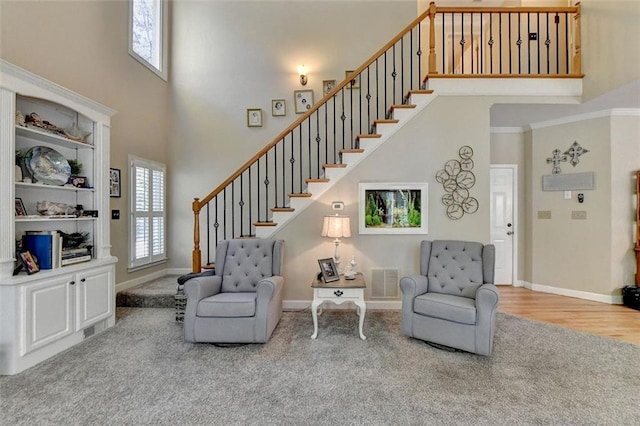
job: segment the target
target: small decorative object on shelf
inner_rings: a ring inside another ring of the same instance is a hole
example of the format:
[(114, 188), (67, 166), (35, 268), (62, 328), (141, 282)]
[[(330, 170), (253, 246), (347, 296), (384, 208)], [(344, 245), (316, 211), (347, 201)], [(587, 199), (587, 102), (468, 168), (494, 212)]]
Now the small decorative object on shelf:
[(82, 130), (78, 127), (76, 123), (74, 123), (68, 128), (64, 129), (64, 134), (67, 138), (77, 142), (86, 143), (86, 139), (92, 132)]
[(36, 202), (36, 208), (38, 212), (42, 215), (46, 216), (67, 215), (71, 215), (75, 216), (76, 209), (72, 206), (64, 203), (53, 202), (49, 201)]

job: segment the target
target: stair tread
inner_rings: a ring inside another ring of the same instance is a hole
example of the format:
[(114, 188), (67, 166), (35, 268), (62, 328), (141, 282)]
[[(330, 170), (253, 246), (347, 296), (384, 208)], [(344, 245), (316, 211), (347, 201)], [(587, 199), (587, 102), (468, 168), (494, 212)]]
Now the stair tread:
[(329, 182), (329, 179), (323, 178), (308, 178), (310, 179), (306, 179), (306, 183), (325, 183)]
[(279, 207), (276, 207), (269, 209), (273, 212), (292, 212), (296, 210), (293, 208), (287, 207), (283, 207), (277, 208)]
[(256, 226), (277, 226), (277, 223), (275, 222), (254, 222), (253, 225)]
[(340, 163), (335, 163), (337, 164), (323, 164), (323, 168), (344, 168), (348, 165)]
[(292, 198), (303, 198), (310, 197), (313, 195), (310, 193), (291, 193), (287, 195)]
[(417, 89), (413, 90), (408, 91), (408, 95), (415, 94), (432, 94), (434, 91), (431, 89)]
[(364, 149), (358, 148), (355, 148), (351, 149), (343, 149), (339, 151), (341, 153), (339, 154), (348, 153), (363, 153), (364, 151)]
[(356, 139), (376, 138), (381, 138), (382, 135), (380, 134), (360, 134), (356, 136)]
[(397, 105), (393, 105), (392, 104), (391, 109), (411, 109), (416, 108), (416, 105), (414, 104), (401, 104)]
[(399, 120), (397, 119), (381, 119), (377, 120), (374, 120), (374, 125), (381, 124), (395, 124), (399, 123)]

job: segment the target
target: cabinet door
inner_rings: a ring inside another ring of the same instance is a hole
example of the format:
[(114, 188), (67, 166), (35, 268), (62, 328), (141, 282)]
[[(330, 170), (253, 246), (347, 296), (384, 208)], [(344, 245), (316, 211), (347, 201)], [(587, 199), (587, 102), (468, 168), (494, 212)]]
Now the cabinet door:
[(23, 312), (25, 313), (25, 339), (22, 346), (21, 356), (33, 350), (73, 333), (73, 296), (72, 275), (66, 275), (37, 284), (25, 286), (22, 291)]
[(78, 273), (76, 291), (77, 291), (76, 304), (77, 313), (76, 324), (76, 332), (98, 322), (112, 315), (114, 310), (114, 276), (112, 267), (106, 267), (84, 272)]

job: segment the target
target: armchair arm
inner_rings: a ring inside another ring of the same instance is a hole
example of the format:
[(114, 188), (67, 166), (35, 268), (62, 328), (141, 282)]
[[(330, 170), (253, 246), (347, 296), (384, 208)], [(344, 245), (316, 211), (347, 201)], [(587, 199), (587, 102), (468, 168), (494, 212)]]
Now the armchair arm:
[(401, 327), (401, 330), (404, 335), (413, 336), (413, 304), (416, 296), (426, 293), (428, 290), (428, 278), (423, 275), (416, 275), (414, 276), (403, 277), (400, 282), (400, 286), (402, 293)]
[(211, 296), (220, 292), (222, 277), (220, 276), (201, 276), (199, 277), (193, 278), (184, 283), (184, 290), (187, 297), (187, 301), (193, 301), (197, 303), (204, 298)]
[(412, 299), (419, 295), (426, 293), (428, 290), (428, 278), (423, 275), (415, 275), (411, 276), (403, 277), (400, 282), (400, 287), (403, 294), (403, 298), (408, 295)]
[(220, 292), (222, 277), (217, 274), (212, 276), (202, 276), (191, 279), (185, 283), (184, 290), (187, 297), (187, 302), (184, 319), (184, 338), (186, 342), (195, 342), (195, 322), (198, 304), (203, 299)]
[(282, 311), (282, 304), (284, 280), (283, 276), (272, 276), (260, 280), (257, 285), (256, 290), (255, 337), (256, 341), (262, 342), (267, 340), (267, 337), (280, 319)]
[(476, 293), (476, 353), (487, 356), (491, 354), (492, 350), (493, 338), (495, 330), (495, 320), (499, 299), (499, 293), (497, 287), (493, 284), (486, 283), (479, 287)]

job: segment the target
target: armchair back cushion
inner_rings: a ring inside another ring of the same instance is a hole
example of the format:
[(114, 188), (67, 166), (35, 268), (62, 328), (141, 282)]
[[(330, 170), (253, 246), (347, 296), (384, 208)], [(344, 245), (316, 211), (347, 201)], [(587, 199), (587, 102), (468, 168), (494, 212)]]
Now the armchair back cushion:
[[(222, 276), (222, 286), (221, 291), (225, 293), (240, 292), (255, 292), (258, 283), (262, 278), (281, 275), (282, 264), (281, 244), (276, 244), (276, 240), (260, 239), (234, 239), (220, 242), (216, 249), (216, 275)], [(278, 253), (274, 253), (274, 244), (276, 249)]]
[(430, 293), (438, 293), (475, 299), (476, 292), (481, 285), (486, 282), (483, 278), (483, 244), (476, 242), (454, 241), (433, 241), (431, 245), (430, 256), (427, 257), (428, 261), (427, 275)]

